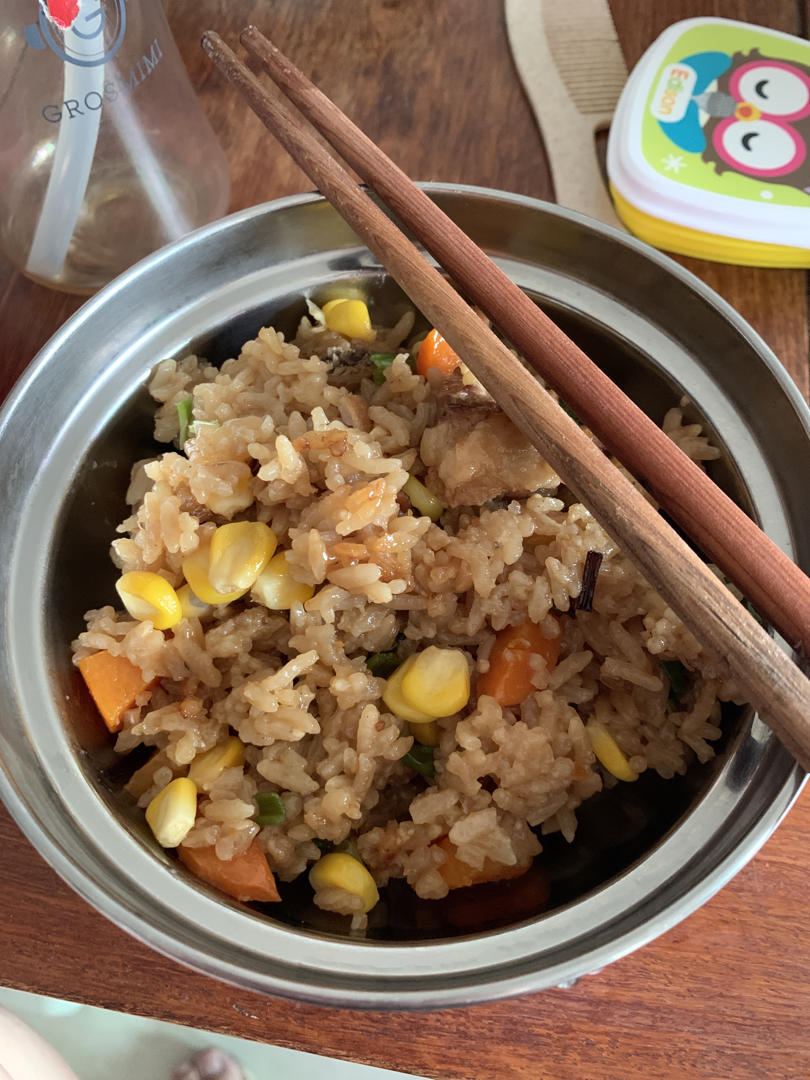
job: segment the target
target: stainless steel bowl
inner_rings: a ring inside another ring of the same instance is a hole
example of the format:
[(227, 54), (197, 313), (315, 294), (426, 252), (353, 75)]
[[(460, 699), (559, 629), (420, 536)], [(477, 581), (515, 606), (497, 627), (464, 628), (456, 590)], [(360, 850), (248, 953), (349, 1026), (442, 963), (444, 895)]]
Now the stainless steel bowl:
[[(553, 893), (548, 911), (495, 930), (452, 931), (431, 906), (388, 897), (388, 922), (368, 941), (351, 940), (294, 900), (261, 913), (228, 901), (193, 880), (150, 840), (139, 813), (117, 789), (116, 765), (70, 662), (69, 643), (82, 626), (82, 612), (112, 595), (113, 570), (106, 555), (116, 524), (126, 515), (123, 498), (131, 462), (154, 451), (146, 377), (156, 360), (193, 349), (221, 361), (268, 320), (290, 331), (303, 311), (303, 294), (323, 296), (340, 281), (364, 288), (381, 318), (395, 318), (408, 302), (327, 203), (314, 194), (259, 206), (206, 228), (136, 266), (83, 307), (50, 342), (27, 371), (0, 414), (0, 551), (0, 612), (4, 637), (0, 673), (0, 793), (18, 823), (48, 862), (90, 903), (138, 938), (185, 963), (252, 989), (334, 1004), (393, 1009), (448, 1006), (564, 984), (625, 954), (673, 925), (717, 891), (765, 841), (798, 793), (804, 775), (751, 711), (730, 711), (724, 743), (717, 760), (669, 783), (647, 776), (583, 806), (577, 843), (545, 842)], [(426, 185), (431, 195), (657, 419), (684, 394), (726, 452), (713, 474), (802, 566), (810, 567), (810, 532), (801, 473), (792, 466), (809, 452), (810, 416), (797, 390), (762, 341), (721, 299), (672, 261), (630, 238), (573, 213), (526, 198), (474, 188)]]

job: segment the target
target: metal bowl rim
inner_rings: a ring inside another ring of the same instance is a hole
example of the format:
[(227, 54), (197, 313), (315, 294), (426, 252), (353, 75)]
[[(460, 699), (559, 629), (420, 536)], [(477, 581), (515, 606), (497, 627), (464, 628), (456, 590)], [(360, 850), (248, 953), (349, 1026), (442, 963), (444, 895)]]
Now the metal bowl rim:
[[(568, 981), (638, 947), (690, 913), (716, 891), (748, 860), (769, 836), (798, 793), (805, 777), (797, 767), (789, 770), (775, 800), (747, 837), (747, 843), (726, 859), (684, 899), (676, 918), (667, 910), (602, 948), (588, 953), (586, 966), (580, 957), (540, 973), (500, 978), (495, 986), (485, 981), (472, 989), (416, 991), (406, 1000), (389, 990), (325, 987), (302, 989), (298, 983), (264, 979), (254, 989), (275, 990), (310, 1001), (375, 1008), (393, 1005), (430, 1008), (486, 1000)], [(0, 793), (22, 830), (67, 882), (96, 907), (152, 946), (182, 962), (246, 986), (245, 970), (181, 945), (132, 911), (122, 912), (100, 886), (64, 856), (47, 831), (16, 792), (8, 777), (0, 770)], [(423, 185), (428, 192), (492, 199), (570, 219), (635, 249), (639, 254), (654, 261), (708, 301), (744, 337), (768, 367), (802, 417), (806, 431), (810, 431), (810, 413), (800, 393), (775, 356), (740, 316), (700, 280), (663, 254), (613, 228), (536, 199), (472, 186), (431, 183)], [(285, 197), (238, 213), (202, 229), (143, 260), (86, 303), (43, 348), (14, 389), (0, 412), (0, 437), (19, 400), (23, 398), (41, 370), (85, 320), (144, 275), (188, 247), (256, 217), (323, 199), (316, 193)], [(408, 944), (405, 948), (445, 948), (448, 943), (428, 942), (423, 945)], [(374, 947), (391, 951), (399, 946), (376, 942)]]

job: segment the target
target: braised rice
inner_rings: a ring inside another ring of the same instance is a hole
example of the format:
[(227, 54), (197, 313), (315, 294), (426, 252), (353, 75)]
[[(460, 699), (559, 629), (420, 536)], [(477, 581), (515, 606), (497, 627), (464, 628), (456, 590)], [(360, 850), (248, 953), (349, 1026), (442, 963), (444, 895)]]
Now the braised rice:
[[(260, 520), (273, 529), (297, 579), (316, 587), (312, 599), (287, 611), (271, 611), (248, 597), (162, 632), (109, 606), (86, 613), (87, 628), (74, 644), (75, 661), (99, 649), (124, 655), (157, 682), (127, 713), (115, 747), (123, 755), (142, 743), (158, 750), (138, 801), (143, 807), (199, 755), (235, 732), (247, 747), (245, 765), (224, 771), (200, 798), (196, 823), (184, 842), (188, 847), (214, 845), (220, 858), (229, 859), (257, 839), (282, 882), (293, 879), (319, 858), (325, 845), (351, 839), (379, 885), (402, 876), (423, 899), (446, 895), (440, 837), (449, 836), (459, 859), (473, 868), (523, 865), (541, 850), (540, 835), (557, 831), (574, 840), (577, 808), (585, 798), (616, 782), (596, 761), (585, 725), (592, 718), (608, 729), (636, 773), (652, 769), (666, 779), (713, 755), (711, 742), (719, 737), (719, 700), (735, 696), (724, 669), (713, 661), (548, 466), (536, 460), (537, 491), (509, 497), (510, 476), (502, 477), (506, 496), (446, 509), (438, 523), (404, 510), (400, 492), (410, 474), (446, 488), (436, 447), (437, 399), (434, 385), (414, 373), (403, 350), (378, 385), (362, 371), (352, 384), (335, 385), (334, 349), (346, 345), (324, 328), (305, 319), (293, 344), (268, 327), (218, 370), (195, 356), (159, 363), (149, 388), (158, 403), (155, 438), (168, 443), (178, 438), (177, 403), (192, 394), (194, 420), (219, 423), (197, 427), (183, 449), (137, 465), (128, 497), (132, 510), (111, 553), (120, 570), (155, 570), (177, 588), (183, 583), (182, 561), (217, 525), (230, 520)], [(463, 648), (474, 675), (486, 671), (495, 632), (528, 617), (551, 637), (562, 631), (561, 660), (551, 672), (538, 656), (533, 671), (534, 692), (519, 707), (503, 708), (491, 697), (473, 698), (461, 714), (440, 720), (435, 780), (429, 783), (400, 761), (414, 743), (406, 723), (386, 709), (366, 657), (400, 642), (400, 656), (430, 644)], [(700, 430), (674, 407), (663, 420), (665, 431), (699, 461), (718, 456)], [(603, 554), (592, 610), (567, 614), (580, 591), (587, 551)], [(261, 827), (253, 820), (259, 791), (278, 792), (287, 812), (281, 825)], [(688, 691), (673, 709), (661, 660), (680, 660), (691, 674)], [(373, 351), (395, 351), (409, 328), (407, 322), (378, 334)], [(316, 901), (359, 918), (352, 898), (327, 889)], [(491, 442), (484, 449), (497, 474), (499, 447)]]

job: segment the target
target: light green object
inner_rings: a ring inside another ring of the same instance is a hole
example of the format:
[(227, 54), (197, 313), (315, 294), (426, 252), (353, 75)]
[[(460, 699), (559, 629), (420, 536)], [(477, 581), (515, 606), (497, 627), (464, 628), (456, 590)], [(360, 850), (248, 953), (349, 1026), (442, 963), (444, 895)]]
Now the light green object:
[[(249, 1080), (427, 1080), (422, 1077), (312, 1054), (147, 1018), (40, 996), (0, 987), (0, 1009), (8, 1009), (50, 1044), (82, 1080), (136, 1080), (169, 1079), (173, 1069), (194, 1052), (213, 1047), (227, 1053), (237, 1060)], [(41, 1071), (34, 1074), (37, 1080), (53, 1080)], [(0, 1042), (0, 1065), (4, 1060), (4, 1046)]]
[(744, 23), (707, 17), (682, 21), (668, 28), (647, 51), (631, 74), (617, 107), (608, 147), (608, 173), (617, 212), (629, 229), (657, 247), (721, 261), (778, 266), (810, 266), (810, 42), (776, 31)]

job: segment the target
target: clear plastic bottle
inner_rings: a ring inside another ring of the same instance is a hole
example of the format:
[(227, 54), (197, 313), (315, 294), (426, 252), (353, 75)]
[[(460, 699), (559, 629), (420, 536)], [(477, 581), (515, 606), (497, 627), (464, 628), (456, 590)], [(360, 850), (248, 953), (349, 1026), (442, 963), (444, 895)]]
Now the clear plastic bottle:
[(4, 30), (0, 37), (0, 251), (29, 277), (56, 288), (79, 293), (91, 293), (144, 255), (227, 212), (230, 189), (228, 164), (195, 95), (158, 0), (4, 0)]

